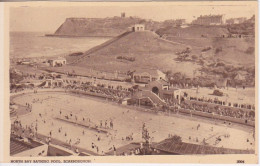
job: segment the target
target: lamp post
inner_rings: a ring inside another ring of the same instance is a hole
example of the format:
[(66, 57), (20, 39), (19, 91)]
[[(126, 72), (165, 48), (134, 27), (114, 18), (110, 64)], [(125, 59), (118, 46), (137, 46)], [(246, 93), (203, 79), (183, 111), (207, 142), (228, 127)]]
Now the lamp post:
[(151, 138), (149, 133), (146, 127), (145, 128), (145, 124), (144, 122), (142, 129), (142, 138), (144, 139), (143, 148), (143, 155), (148, 154), (150, 154), (150, 144), (149, 139)]

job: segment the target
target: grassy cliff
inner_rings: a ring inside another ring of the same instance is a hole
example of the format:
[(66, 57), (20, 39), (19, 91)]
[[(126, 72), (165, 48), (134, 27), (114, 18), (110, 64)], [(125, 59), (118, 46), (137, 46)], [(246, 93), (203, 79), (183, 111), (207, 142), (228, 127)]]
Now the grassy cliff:
[[(196, 69), (199, 66), (190, 62), (179, 63), (174, 60), (176, 57), (176, 53), (187, 48), (189, 46), (175, 42), (167, 41), (161, 38), (155, 33), (151, 31), (143, 31), (141, 32), (133, 32), (128, 34), (117, 40), (111, 39), (111, 42), (107, 45), (99, 47), (93, 53), (88, 51), (83, 55), (73, 58), (75, 59), (69, 58), (72, 60), (68, 63), (73, 63), (69, 66), (75, 66), (85, 68), (93, 68), (98, 69), (104, 71), (126, 71), (135, 69), (138, 70), (142, 70), (159, 69), (165, 71), (170, 70), (183, 71), (188, 75), (192, 75), (192, 70)], [(185, 71), (182, 68), (184, 66), (190, 69)]]
[(135, 17), (128, 17), (124, 18), (118, 17), (113, 17), (111, 18), (67, 18), (63, 24), (58, 28), (54, 34), (54, 35), (61, 36), (116, 36), (124, 32), (131, 26), (141, 23), (146, 25), (146, 29), (151, 29), (149, 30), (157, 29), (159, 26), (159, 22), (147, 20)]

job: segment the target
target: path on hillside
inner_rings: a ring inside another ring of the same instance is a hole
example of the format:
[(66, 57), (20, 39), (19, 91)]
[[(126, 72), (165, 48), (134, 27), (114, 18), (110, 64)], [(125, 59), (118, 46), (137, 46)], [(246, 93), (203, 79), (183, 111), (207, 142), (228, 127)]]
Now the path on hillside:
[(188, 46), (189, 45), (177, 42), (172, 41), (162, 38), (156, 33), (153, 31), (151, 31), (158, 39), (172, 44), (175, 44)]
[(159, 39), (169, 43), (181, 45), (188, 47), (186, 46), (194, 47), (201, 48), (201, 47), (193, 45), (183, 44), (185, 43), (171, 41), (166, 39), (162, 38), (159, 37)]

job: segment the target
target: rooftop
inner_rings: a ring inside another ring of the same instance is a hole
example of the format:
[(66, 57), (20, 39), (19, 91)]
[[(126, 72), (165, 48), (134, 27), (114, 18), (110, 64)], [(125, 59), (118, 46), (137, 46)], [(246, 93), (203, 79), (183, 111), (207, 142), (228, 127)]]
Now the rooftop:
[(34, 148), (42, 145), (41, 143), (35, 142), (33, 141), (29, 143), (28, 141), (28, 143), (21, 140), (20, 142), (18, 139), (12, 138), (15, 136), (11, 136), (10, 143), (10, 155), (14, 155), (20, 153)]
[(251, 154), (255, 152), (252, 150), (248, 150), (230, 149), (226, 148), (216, 147), (211, 146), (194, 144), (182, 142), (176, 142), (172, 139), (174, 138), (168, 138), (156, 144), (152, 145), (153, 148), (166, 152), (174, 154)]
[(51, 57), (53, 58), (49, 58), (49, 60), (67, 60), (63, 57)]
[(205, 18), (218, 17), (223, 17), (223, 15), (201, 15), (197, 18)]
[(139, 69), (133, 73), (136, 74), (141, 74), (139, 75), (143, 74), (141, 75), (146, 74), (144, 75), (148, 74), (152, 76), (157, 76), (161, 75), (162, 72), (160, 70), (152, 69), (140, 69), (142, 68)]

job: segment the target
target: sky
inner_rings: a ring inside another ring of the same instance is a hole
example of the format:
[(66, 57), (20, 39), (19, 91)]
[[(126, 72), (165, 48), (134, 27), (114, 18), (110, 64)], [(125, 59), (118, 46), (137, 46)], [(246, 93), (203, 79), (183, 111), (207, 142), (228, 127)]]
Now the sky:
[(131, 16), (135, 16), (140, 17), (146, 19), (151, 19), (157, 21), (162, 21), (170, 19), (175, 19), (184, 18), (189, 22), (197, 17), (201, 15), (218, 14), (223, 14), (226, 19), (230, 18), (239, 17), (245, 17), (250, 18), (255, 12), (255, 6), (249, 5), (234, 4), (232, 5), (225, 4), (225, 5), (200, 4), (190, 5), (186, 3), (177, 5), (173, 4), (161, 5), (163, 4), (157, 5), (146, 5), (135, 3), (131, 3), (128, 5), (117, 5), (117, 3), (113, 3), (108, 5), (93, 5), (83, 6), (78, 3), (78, 5), (68, 6), (40, 6), (42, 5), (34, 6), (24, 6), (10, 7), (9, 11), (10, 27), (10, 31), (24, 31), (53, 32), (64, 22), (66, 18), (73, 17), (96, 18), (103, 18), (107, 17), (120, 16), (121, 12), (125, 12), (127, 17)]

